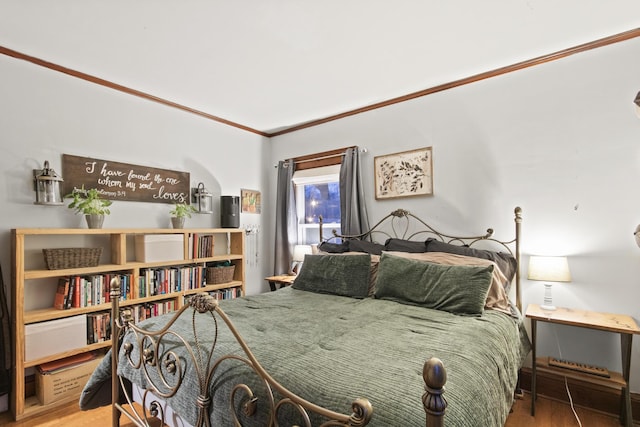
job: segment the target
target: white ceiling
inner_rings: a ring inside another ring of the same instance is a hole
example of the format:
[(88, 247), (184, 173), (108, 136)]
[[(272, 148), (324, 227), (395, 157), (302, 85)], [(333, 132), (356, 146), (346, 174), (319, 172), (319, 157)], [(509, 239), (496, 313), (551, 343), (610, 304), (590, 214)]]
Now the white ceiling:
[(382, 101), (640, 27), (640, 1), (636, 0), (394, 0), (243, 0), (31, 0), (0, 0), (0, 46), (67, 67), (265, 132), (344, 112)]

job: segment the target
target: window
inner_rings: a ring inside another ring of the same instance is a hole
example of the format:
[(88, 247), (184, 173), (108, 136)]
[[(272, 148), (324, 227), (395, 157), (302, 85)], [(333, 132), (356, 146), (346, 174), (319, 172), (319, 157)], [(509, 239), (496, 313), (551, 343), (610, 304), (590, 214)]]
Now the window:
[(320, 215), (323, 219), (323, 228), (325, 237), (328, 237), (333, 229), (340, 231), (340, 202), (339, 177), (340, 165), (335, 165), (298, 171), (294, 172), (293, 181), (295, 186), (298, 229), (298, 244), (314, 244), (320, 242), (319, 230), (318, 225)]

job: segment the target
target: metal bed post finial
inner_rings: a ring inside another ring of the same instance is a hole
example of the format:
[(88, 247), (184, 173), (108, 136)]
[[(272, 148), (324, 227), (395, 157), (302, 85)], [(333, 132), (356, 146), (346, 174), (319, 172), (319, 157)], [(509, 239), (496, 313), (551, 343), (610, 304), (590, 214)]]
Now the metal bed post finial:
[(444, 416), (447, 406), (447, 402), (443, 395), (445, 391), (445, 385), (447, 376), (446, 371), (441, 360), (435, 357), (432, 357), (424, 363), (423, 370), (423, 377), (425, 384), (425, 392), (422, 398), (424, 409), (426, 413), (426, 427), (440, 427), (444, 426)]
[[(119, 321), (118, 323), (119, 309), (120, 287), (121, 285), (119, 277), (115, 275), (110, 282), (110, 290), (109, 294), (111, 302), (111, 338), (112, 342), (111, 355), (111, 362), (112, 366), (117, 366), (118, 354)], [(120, 411), (118, 409), (116, 403), (119, 402), (119, 380), (117, 376), (113, 375), (111, 380), (112, 416), (112, 427), (118, 427), (119, 425)]]
[(521, 225), (523, 220), (521, 207), (517, 206), (514, 210), (515, 234), (515, 256), (517, 265), (515, 277), (516, 283), (516, 306), (522, 313), (521, 290), (521, 252), (520, 248), (521, 232)]

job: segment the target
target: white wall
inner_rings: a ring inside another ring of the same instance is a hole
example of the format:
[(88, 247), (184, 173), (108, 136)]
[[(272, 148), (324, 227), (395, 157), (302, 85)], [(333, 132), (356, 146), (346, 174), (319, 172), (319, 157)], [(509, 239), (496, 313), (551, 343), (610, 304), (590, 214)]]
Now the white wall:
[[(263, 191), (263, 159), (268, 149), (268, 142), (262, 137), (171, 108), (96, 85), (4, 56), (0, 56), (0, 166), (0, 198), (1, 202), (0, 257), (6, 287), (10, 290), (10, 229), (20, 227), (85, 227), (83, 218), (66, 207), (35, 206), (32, 188), (32, 169), (41, 168), (44, 161), (49, 160), (52, 168), (61, 174), (61, 157), (63, 153), (174, 170), (190, 172), (192, 188), (202, 181), (213, 195), (216, 207), (214, 215), (193, 215), (187, 222), (187, 227), (220, 227), (219, 195), (240, 195), (241, 188)], [(105, 219), (105, 227), (170, 227), (169, 214), (172, 204), (115, 201), (111, 208), (112, 214)], [(263, 280), (265, 273), (260, 266), (248, 266), (247, 271), (247, 294), (260, 293), (269, 287)], [(241, 214), (241, 226), (257, 225), (264, 230), (263, 215)]]
[[(554, 301), (557, 305), (592, 310), (630, 314), (640, 323), (640, 249), (635, 245), (632, 233), (640, 218), (640, 200), (637, 196), (640, 179), (640, 119), (635, 116), (632, 101), (640, 87), (640, 40), (635, 39), (542, 65), (274, 138), (272, 142), (271, 164), (288, 157), (352, 145), (366, 147), (364, 170), (370, 219), (376, 221), (394, 209), (402, 207), (453, 233), (481, 233), (489, 227), (496, 229), (496, 237), (509, 238), (513, 237), (513, 207), (522, 206), (524, 275), (529, 254), (568, 255), (574, 282), (554, 286)], [(433, 146), (435, 196), (375, 201), (373, 183), (373, 157), (427, 146)], [(619, 339), (611, 334), (541, 324), (539, 331), (539, 354), (559, 355), (572, 360), (621, 369)], [(540, 282), (523, 281), (523, 305), (541, 302), (543, 291)], [(631, 390), (640, 392), (640, 343), (636, 342), (633, 352)], [(270, 191), (275, 195), (275, 172), (270, 178)]]

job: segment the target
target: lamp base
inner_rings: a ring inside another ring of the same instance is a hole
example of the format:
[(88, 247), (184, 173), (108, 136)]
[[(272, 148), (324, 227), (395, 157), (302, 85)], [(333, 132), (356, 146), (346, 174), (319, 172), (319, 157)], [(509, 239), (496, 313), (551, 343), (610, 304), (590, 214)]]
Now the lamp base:
[(545, 288), (544, 293), (543, 303), (541, 306), (542, 309), (547, 311), (551, 311), (556, 310), (556, 308), (553, 304), (552, 299), (552, 284), (550, 283), (546, 283), (544, 284)]

